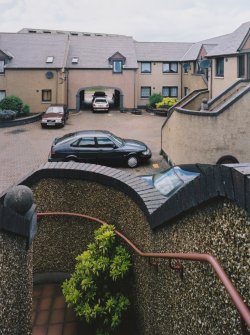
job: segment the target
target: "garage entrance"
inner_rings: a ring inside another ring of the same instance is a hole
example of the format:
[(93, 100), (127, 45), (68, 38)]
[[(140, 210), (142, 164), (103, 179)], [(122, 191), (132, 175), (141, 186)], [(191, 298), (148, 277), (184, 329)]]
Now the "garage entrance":
[(76, 110), (78, 111), (83, 110), (87, 110), (91, 109), (92, 105), (93, 98), (94, 98), (96, 94), (100, 94), (101, 96), (105, 96), (109, 103), (110, 107), (110, 109), (121, 110), (123, 109), (123, 94), (121, 90), (119, 88), (111, 87), (97, 86), (99, 87), (83, 87), (79, 89), (77, 94), (76, 97)]

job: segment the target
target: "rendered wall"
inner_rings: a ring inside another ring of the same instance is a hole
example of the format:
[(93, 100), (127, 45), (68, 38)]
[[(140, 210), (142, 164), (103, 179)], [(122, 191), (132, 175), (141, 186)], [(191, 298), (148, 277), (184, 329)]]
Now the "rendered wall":
[[(168, 252), (193, 252), (210, 253), (216, 256), (248, 304), (250, 302), (247, 257), (247, 245), (249, 241), (248, 231), (249, 217), (244, 210), (227, 201), (215, 201), (205, 206), (201, 207), (155, 231), (151, 230), (145, 216), (135, 203), (122, 192), (91, 182), (75, 180), (43, 179), (32, 187), (39, 211), (67, 211), (83, 213), (96, 217), (114, 225), (143, 251)], [(143, 260), (133, 254), (134, 265), (133, 272), (134, 291), (129, 293), (134, 297), (132, 302), (137, 312), (139, 329), (137, 333), (141, 335), (192, 334), (203, 335), (240, 334), (239, 318), (227, 294), (213, 273), (212, 269), (206, 264), (190, 262), (182, 262), (185, 267), (183, 281), (175, 271), (169, 268), (168, 261), (161, 261), (157, 267), (149, 264), (147, 260)], [(49, 218), (41, 220), (38, 233), (34, 242), (34, 272), (53, 271), (73, 271), (75, 256), (82, 251), (92, 239), (92, 232), (97, 226), (90, 223), (84, 224), (78, 220)]]
[(200, 89), (206, 89), (207, 87), (207, 85), (204, 80), (202, 76), (194, 73), (194, 65), (192, 61), (191, 64), (191, 69), (187, 71), (189, 72), (185, 74), (182, 68), (183, 75), (182, 73), (182, 87), (183, 91), (182, 94), (184, 97), (184, 89), (186, 86), (189, 90), (189, 94), (190, 93), (195, 90)]
[(223, 112), (217, 116), (206, 116), (192, 115), (189, 113), (178, 113), (175, 110), (165, 125), (162, 134), (162, 149), (170, 158), (174, 164), (193, 163), (206, 163), (215, 164), (221, 157), (229, 155), (234, 157), (240, 162), (246, 162), (250, 161), (250, 151), (249, 147), (250, 137), (249, 129), (250, 125), (250, 121), (249, 92)]
[[(0, 76), (0, 90), (6, 90), (6, 96), (12, 95), (20, 97), (24, 103), (30, 105), (32, 114), (33, 113), (41, 112), (45, 111), (50, 104), (61, 104), (66, 103), (65, 98), (66, 100), (66, 82), (62, 73), (55, 70), (51, 70), (54, 76), (51, 80), (46, 78), (46, 73), (48, 69), (43, 70), (11, 70), (5, 71), (5, 74)], [(42, 90), (46, 90), (48, 89), (52, 90), (52, 101), (46, 102), (42, 102)]]
[(141, 63), (139, 63), (139, 67), (137, 71), (138, 84), (137, 89), (137, 105), (142, 106), (148, 104), (148, 98), (141, 98), (141, 86), (147, 86), (151, 87), (151, 95), (155, 93), (162, 93), (162, 86), (174, 86), (178, 87), (178, 101), (181, 97), (181, 66), (182, 65), (178, 64), (178, 73), (162, 73), (163, 66), (163, 62), (155, 62), (151, 61), (151, 73), (141, 73)]
[(120, 89), (123, 95), (123, 104), (125, 108), (135, 108), (136, 104), (135, 95), (135, 70), (125, 70), (120, 74), (112, 72), (112, 69), (106, 70), (101, 70), (91, 69), (89, 70), (70, 70), (68, 75), (69, 80), (68, 85), (68, 103), (70, 109), (76, 109), (76, 96), (78, 92), (81, 88), (92, 87), (97, 87), (101, 86), (109, 88), (109, 87), (114, 88)]

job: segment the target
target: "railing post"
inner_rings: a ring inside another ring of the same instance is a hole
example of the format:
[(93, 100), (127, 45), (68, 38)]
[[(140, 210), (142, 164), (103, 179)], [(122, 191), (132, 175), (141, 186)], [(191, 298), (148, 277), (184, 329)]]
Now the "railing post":
[(0, 205), (0, 298), (0, 325), (1, 333), (5, 335), (31, 335), (32, 331), (31, 317), (32, 309), (32, 292), (33, 286), (32, 275), (33, 271), (32, 264), (32, 248), (31, 243), (36, 233), (37, 222), (36, 215), (36, 207), (33, 202), (33, 196), (32, 192), (28, 187), (20, 185), (15, 187), (5, 195), (4, 206)]

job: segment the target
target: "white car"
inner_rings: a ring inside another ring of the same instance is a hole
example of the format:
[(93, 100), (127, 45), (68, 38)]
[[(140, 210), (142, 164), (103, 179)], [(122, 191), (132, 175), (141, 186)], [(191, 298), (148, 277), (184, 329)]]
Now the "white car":
[(98, 111), (104, 111), (108, 112), (109, 110), (109, 103), (105, 97), (98, 97), (96, 98), (95, 98), (92, 104), (92, 108), (93, 112)]

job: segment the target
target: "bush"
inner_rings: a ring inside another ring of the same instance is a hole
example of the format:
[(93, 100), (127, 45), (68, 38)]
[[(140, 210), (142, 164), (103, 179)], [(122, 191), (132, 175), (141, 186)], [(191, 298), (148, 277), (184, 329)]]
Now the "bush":
[(166, 108), (168, 109), (177, 103), (177, 99), (175, 98), (166, 97), (164, 98), (163, 98), (161, 102), (157, 103), (156, 104), (156, 108)]
[(14, 111), (16, 112), (16, 116), (25, 116), (29, 114), (30, 112), (30, 108), (26, 103), (24, 106), (22, 101), (19, 97), (13, 96), (9, 96), (7, 97), (6, 97), (0, 101), (0, 109), (5, 110), (9, 110)]
[(77, 262), (74, 273), (71, 276), (71, 278), (65, 281), (62, 286), (63, 293), (68, 306), (73, 308), (77, 316), (84, 319), (88, 323), (96, 326), (96, 334), (101, 335), (108, 335), (115, 331), (122, 321), (122, 315), (128, 308), (130, 304), (128, 298), (121, 292), (123, 291), (122, 280), (128, 272), (131, 265), (130, 256), (123, 246), (116, 244), (115, 228), (110, 225), (104, 225), (95, 232), (95, 239), (94, 243), (89, 244), (87, 250), (76, 258)]
[(20, 112), (24, 115), (28, 115), (30, 112), (30, 108), (26, 103), (22, 108), (22, 112)]
[(0, 110), (0, 120), (11, 120), (15, 119), (17, 113), (15, 111), (9, 110)]
[(155, 93), (149, 97), (149, 103), (150, 107), (155, 108), (157, 103), (161, 102), (163, 98), (161, 93)]

